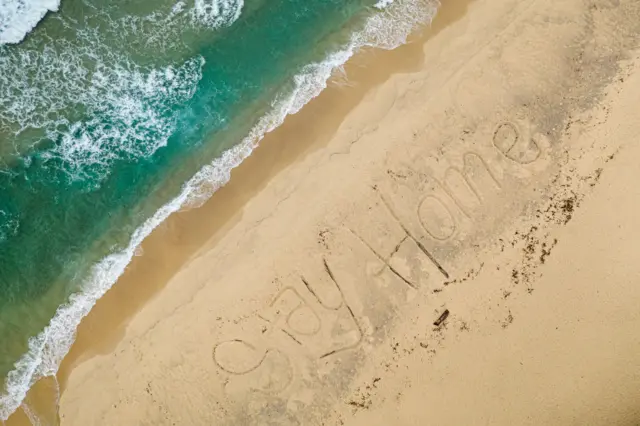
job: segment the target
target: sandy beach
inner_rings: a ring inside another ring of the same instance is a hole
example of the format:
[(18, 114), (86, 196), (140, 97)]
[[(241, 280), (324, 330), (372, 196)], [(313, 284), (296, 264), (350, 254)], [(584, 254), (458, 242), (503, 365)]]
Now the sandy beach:
[[(637, 259), (640, 159), (640, 3), (633, 0), (443, 0), (433, 24), (395, 51), (369, 50), (354, 58), (326, 91), (264, 139), (255, 153), (233, 172), (231, 181), (202, 206), (175, 214), (146, 240), (140, 254), (81, 324), (76, 342), (56, 377), (37, 384), (26, 401), (43, 416), (65, 425), (536, 425), (640, 425), (640, 310), (640, 264)], [(6, 425), (30, 424), (20, 409)]]

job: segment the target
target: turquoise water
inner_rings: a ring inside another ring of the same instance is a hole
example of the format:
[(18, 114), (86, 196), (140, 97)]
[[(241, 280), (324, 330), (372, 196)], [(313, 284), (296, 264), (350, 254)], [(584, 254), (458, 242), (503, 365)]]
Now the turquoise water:
[[(411, 14), (397, 4), (383, 11), (370, 0), (247, 0), (137, 1), (63, 0), (59, 7), (48, 0), (47, 8), (54, 11), (38, 22), (40, 11), (33, 11), (37, 25), (20, 43), (0, 45), (0, 377), (4, 378), (5, 393), (0, 392), (0, 420), (15, 409), (34, 379), (54, 372), (69, 346), (78, 322), (124, 269), (139, 242), (171, 212), (199, 197), (205, 197), (227, 180), (229, 170), (250, 153), (255, 141), (322, 90), (332, 68), (344, 62), (360, 45), (392, 47), (401, 42), (411, 28), (431, 16), (431, 3), (410, 2)], [(4, 16), (4, 29), (21, 22), (21, 15)], [(20, 37), (6, 31), (5, 40), (18, 41)], [(0, 10), (0, 43), (2, 39), (3, 18)]]

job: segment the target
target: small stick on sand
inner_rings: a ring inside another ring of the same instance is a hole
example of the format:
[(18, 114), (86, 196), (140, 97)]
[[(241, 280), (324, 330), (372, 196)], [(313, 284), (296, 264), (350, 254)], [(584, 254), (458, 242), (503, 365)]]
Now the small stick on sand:
[(446, 309), (438, 318), (433, 324), (434, 326), (438, 327), (446, 320), (450, 313), (448, 309)]

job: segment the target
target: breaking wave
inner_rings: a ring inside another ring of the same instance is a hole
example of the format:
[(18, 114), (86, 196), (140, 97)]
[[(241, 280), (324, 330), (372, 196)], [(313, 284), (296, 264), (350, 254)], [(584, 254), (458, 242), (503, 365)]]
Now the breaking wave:
[(7, 44), (13, 44), (21, 42), (25, 37), (49, 11), (57, 11), (60, 4), (60, 0), (0, 0), (0, 45)]

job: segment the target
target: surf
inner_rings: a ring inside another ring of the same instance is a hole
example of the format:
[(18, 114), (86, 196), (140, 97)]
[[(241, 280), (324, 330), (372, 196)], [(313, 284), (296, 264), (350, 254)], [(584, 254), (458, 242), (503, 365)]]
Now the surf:
[(60, 0), (39, 0), (35, 1), (21, 0), (0, 0), (0, 45), (5, 44), (13, 44), (21, 42), (26, 36), (38, 23), (49, 12), (53, 12), (57, 11), (60, 4)]
[[(166, 45), (156, 32), (146, 40), (157, 48), (179, 59), (163, 67), (143, 65), (149, 58), (119, 58), (120, 67), (95, 66), (87, 75), (91, 89), (88, 93), (66, 88), (74, 96), (87, 96), (79, 105), (96, 105), (87, 116), (100, 118), (97, 122), (56, 118), (55, 109), (42, 107), (41, 117), (0, 102), (0, 113), (15, 114), (4, 121), (14, 124), (4, 133), (25, 134), (35, 129), (44, 129), (42, 139), (31, 145), (14, 149), (22, 170), (28, 170), (35, 163), (56, 169), (55, 177), (70, 185), (89, 192), (99, 189), (121, 172), (117, 165), (123, 160), (144, 162), (178, 148), (171, 140), (178, 139), (183, 146), (193, 147), (190, 155), (174, 152), (173, 159), (180, 158), (198, 171), (162, 193), (175, 193), (149, 214), (149, 208), (140, 208), (138, 217), (148, 216), (119, 244), (107, 249), (110, 253), (87, 266), (75, 289), (63, 304), (58, 306), (44, 330), (28, 340), (28, 348), (7, 375), (4, 393), (0, 395), (0, 419), (5, 419), (20, 406), (31, 386), (41, 378), (55, 375), (61, 361), (73, 343), (76, 327), (97, 301), (120, 277), (146, 237), (173, 213), (183, 208), (197, 207), (229, 181), (231, 171), (250, 155), (265, 134), (279, 126), (288, 115), (296, 113), (327, 87), (333, 73), (362, 48), (392, 49), (404, 43), (414, 29), (429, 22), (435, 15), (439, 3), (431, 1), (397, 0), (392, 3), (379, 3), (366, 14), (366, 18), (336, 44), (327, 49), (323, 59), (310, 62), (296, 70), (265, 99), (269, 100), (257, 111), (261, 113), (241, 138), (228, 137), (226, 144), (213, 147), (205, 143), (214, 123), (224, 129), (223, 108), (209, 109), (217, 87), (203, 88), (203, 81), (214, 78), (206, 67), (217, 55), (209, 46), (192, 50)], [(165, 32), (179, 31), (184, 22), (218, 28), (231, 25), (242, 16), (244, 3), (220, 3), (216, 9), (209, 2), (197, 1), (190, 5), (179, 1), (164, 11), (150, 13), (138, 19), (124, 18), (113, 27), (130, 29), (133, 35), (147, 24), (161, 22), (167, 24)], [(211, 123), (191, 126), (193, 116), (204, 116), (203, 110), (210, 114)], [(7, 238), (18, 233), (21, 227), (5, 219)], [(212, 154), (212, 160), (198, 166), (194, 152)], [(53, 137), (59, 142), (44, 151), (32, 150)], [(85, 39), (98, 39), (100, 35), (83, 28)], [(63, 64), (65, 56), (53, 52), (54, 63)], [(95, 49), (96, 43), (87, 57), (100, 58)], [(15, 173), (16, 168), (6, 167), (6, 173)], [(182, 177), (178, 171), (174, 181), (179, 182)], [(69, 67), (69, 72), (78, 72), (78, 67)], [(1, 209), (8, 216), (12, 215), (10, 209)], [(38, 127), (27, 120), (37, 120)], [(0, 61), (8, 56), (0, 53)]]

